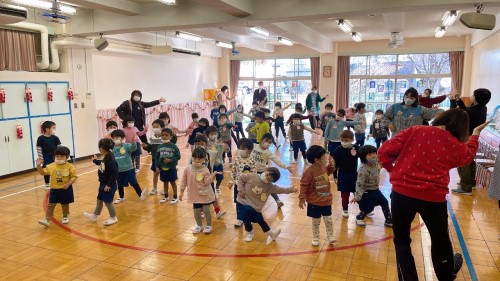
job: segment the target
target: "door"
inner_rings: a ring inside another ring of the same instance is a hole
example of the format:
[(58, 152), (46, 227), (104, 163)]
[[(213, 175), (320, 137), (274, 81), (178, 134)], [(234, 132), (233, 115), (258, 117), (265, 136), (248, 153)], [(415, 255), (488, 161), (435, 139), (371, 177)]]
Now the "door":
[[(59, 138), (61, 142), (62, 145), (67, 147), (70, 149), (71, 155), (75, 155), (74, 152), (72, 130), (71, 116), (69, 114), (67, 115), (53, 116), (51, 117), (52, 121), (56, 123), (57, 132), (56, 134)], [(88, 144), (90, 145), (94, 145), (95, 146), (97, 144)]]
[(43, 83), (33, 83), (31, 84), (27, 83), (26, 87), (31, 89), (33, 100), (33, 102), (29, 103), (30, 112), (30, 116), (49, 115), (49, 110), (47, 94), (47, 84)]
[(0, 119), (25, 117), (28, 115), (26, 102), (24, 101), (25, 95), (25, 83), (0, 83), (0, 88), (5, 88), (6, 98), (6, 103), (0, 104), (2, 114), (0, 117)]
[[(9, 152), (6, 131), (2, 130), (0, 130), (0, 155), (2, 155), (3, 159), (4, 160), (0, 162), (0, 176), (5, 175), (10, 173), (10, 167), (8, 162), (9, 156)], [(4, 128), (5, 124), (8, 121), (0, 121), (0, 127)]]
[[(6, 121), (2, 126), (7, 136), (7, 141), (9, 153), (9, 159), (10, 173), (13, 173), (30, 169), (34, 167), (33, 160), (33, 155), (32, 150), (27, 148), (31, 147), (31, 142), (29, 128), (29, 119), (21, 119), (15, 120)], [(17, 133), (17, 126), (18, 124), (22, 126), (23, 130), (23, 138), (18, 140)]]
[(53, 93), (53, 101), (48, 101), (49, 110), (49, 114), (54, 114), (69, 113), (69, 102), (67, 98), (67, 94), (68, 84), (66, 83), (49, 83), (48, 86), (52, 89)]

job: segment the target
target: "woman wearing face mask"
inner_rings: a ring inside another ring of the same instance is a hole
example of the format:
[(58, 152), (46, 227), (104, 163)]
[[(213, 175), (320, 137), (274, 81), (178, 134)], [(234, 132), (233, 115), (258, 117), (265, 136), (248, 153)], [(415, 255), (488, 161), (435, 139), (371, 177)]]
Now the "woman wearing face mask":
[(418, 97), (418, 93), (415, 88), (411, 87), (405, 93), (403, 102), (392, 105), (387, 111), (383, 118), (390, 122), (389, 129), (395, 134), (410, 127), (423, 124), (423, 120), (429, 120), (433, 119), (437, 115), (445, 110), (439, 109), (430, 109), (419, 105)]
[(235, 99), (237, 95), (231, 96), (229, 94), (229, 89), (227, 86), (223, 86), (219, 92), (215, 95), (214, 100), (215, 101), (216, 101), (219, 106), (223, 105), (227, 105), (225, 104), (227, 100), (233, 100)]
[[(135, 126), (139, 131), (143, 131), (145, 124), (146, 126), (145, 108), (152, 107), (161, 104), (159, 103), (167, 101), (162, 97), (158, 100), (150, 102), (142, 102), (142, 93), (138, 90), (134, 90), (131, 94), (131, 98), (123, 102), (116, 110), (119, 117), (123, 120), (127, 116), (132, 116), (135, 121)], [(147, 143), (147, 136), (143, 134), (140, 138), (142, 142)]]
[(433, 91), (430, 89), (426, 89), (419, 97), (419, 104), (424, 107), (428, 108), (432, 108), (435, 105), (439, 104), (444, 101), (447, 97), (449, 95), (443, 95), (431, 98), (432, 97), (430, 97)]
[(316, 128), (316, 122), (319, 121), (320, 102), (322, 102), (330, 95), (326, 95), (323, 99), (318, 92), (317, 87), (317, 86), (313, 86), (312, 88), (312, 92), (307, 95), (306, 100), (306, 109), (308, 110), (309, 114), (309, 118), (312, 130)]

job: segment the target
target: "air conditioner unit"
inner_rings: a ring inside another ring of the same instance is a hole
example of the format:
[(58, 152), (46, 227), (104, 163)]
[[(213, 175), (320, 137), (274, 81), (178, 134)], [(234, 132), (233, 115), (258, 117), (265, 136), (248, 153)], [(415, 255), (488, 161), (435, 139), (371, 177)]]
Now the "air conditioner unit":
[(201, 53), (198, 51), (185, 49), (173, 48), (172, 46), (166, 45), (162, 45), (164, 46), (152, 46), (151, 49), (151, 53), (154, 55), (167, 55), (173, 57), (177, 57), (181, 58), (189, 56), (201, 56)]
[(26, 8), (22, 7), (16, 6), (0, 3), (0, 25), (5, 24), (11, 24), (21, 22), (27, 19), (27, 12)]

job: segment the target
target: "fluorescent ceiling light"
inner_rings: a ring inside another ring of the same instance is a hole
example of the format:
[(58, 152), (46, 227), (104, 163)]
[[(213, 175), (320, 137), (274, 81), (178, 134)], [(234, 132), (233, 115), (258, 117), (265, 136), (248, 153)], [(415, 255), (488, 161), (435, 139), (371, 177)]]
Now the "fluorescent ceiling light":
[(361, 42), (362, 40), (362, 35), (360, 33), (356, 32), (352, 32), (351, 34), (352, 38), (353, 41), (357, 42)]
[(156, 2), (157, 2), (168, 5), (177, 5), (177, 0), (156, 0)]
[[(42, 9), (47, 10), (52, 10), (53, 6), (52, 2), (43, 1), (39, 0), (12, 0), (14, 3)], [(76, 8), (72, 7), (73, 6), (61, 5), (59, 3), (59, 8), (61, 13), (69, 14), (74, 16), (77, 12)]]
[(443, 26), (436, 28), (435, 32), (435, 36), (436, 38), (440, 38), (444, 36), (447, 30), (447, 27)]
[(225, 48), (231, 49), (233, 48), (232, 44), (218, 41), (216, 41), (216, 46), (222, 47)]
[(294, 44), (294, 42), (286, 38), (280, 37), (278, 37), (278, 42), (284, 45), (291, 46), (295, 45)]
[(192, 41), (201, 41), (201, 37), (191, 34), (183, 32), (177, 31), (176, 31), (175, 35), (180, 38)]
[(338, 28), (342, 30), (345, 33), (351, 33), (353, 27), (351, 23), (346, 20), (342, 19), (339, 19), (337, 22)]
[(270, 33), (268, 30), (260, 27), (254, 26), (256, 27), (250, 27), (250, 30), (260, 35), (267, 37), (269, 37)]
[(446, 11), (441, 20), (442, 20), (442, 25), (446, 27), (448, 27), (452, 25), (458, 17), (460, 11), (455, 10), (451, 10), (447, 12)]

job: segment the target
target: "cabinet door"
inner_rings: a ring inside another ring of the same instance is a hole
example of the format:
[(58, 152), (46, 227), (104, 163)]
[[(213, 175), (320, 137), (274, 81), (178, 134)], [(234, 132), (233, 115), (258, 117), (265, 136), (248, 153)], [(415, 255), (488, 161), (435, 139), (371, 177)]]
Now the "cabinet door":
[(27, 105), (24, 99), (25, 97), (25, 83), (0, 83), (0, 88), (4, 88), (6, 93), (6, 103), (0, 105), (2, 108), (2, 115), (0, 118), (14, 118), (25, 117), (28, 115), (27, 110)]
[(30, 116), (47, 115), (49, 114), (49, 110), (47, 94), (47, 85), (44, 83), (39, 83), (31, 84), (27, 83), (27, 88), (30, 88), (32, 93), (33, 101), (34, 102), (29, 103), (30, 112)]
[(53, 122), (55, 122), (57, 127), (56, 131), (57, 131), (56, 135), (58, 136), (60, 140), (62, 145), (67, 147), (70, 149), (71, 155), (76, 155), (74, 154), (73, 139), (73, 135), (72, 128), (71, 117), (68, 113), (68, 115), (53, 116), (51, 117)]
[(66, 83), (49, 83), (48, 86), (52, 89), (53, 93), (53, 101), (49, 101), (48, 104), (49, 108), (49, 112), (50, 114), (54, 114), (69, 113), (69, 106), (70, 106), (69, 102), (67, 98), (67, 94), (68, 84)]
[[(10, 166), (8, 162), (9, 156), (8, 144), (7, 140), (7, 136), (3, 130), (0, 130), (0, 154), (3, 158), (0, 165), (0, 176), (5, 175), (10, 173)], [(2, 128), (6, 125), (4, 124), (8, 121), (0, 121), (0, 127)]]
[[(17, 120), (13, 120), (5, 122), (2, 127), (8, 138), (7, 145), (8, 143), (10, 173), (13, 173), (30, 169), (34, 167), (33, 160), (33, 150), (28, 148), (32, 147), (31, 146), (31, 141), (29, 129), (29, 119), (21, 119)], [(23, 129), (23, 138), (18, 140), (17, 136), (17, 128), (16, 128), (19, 123)]]

